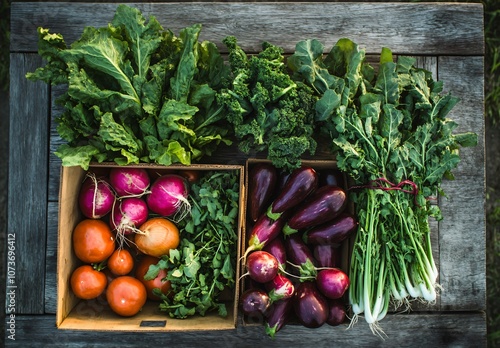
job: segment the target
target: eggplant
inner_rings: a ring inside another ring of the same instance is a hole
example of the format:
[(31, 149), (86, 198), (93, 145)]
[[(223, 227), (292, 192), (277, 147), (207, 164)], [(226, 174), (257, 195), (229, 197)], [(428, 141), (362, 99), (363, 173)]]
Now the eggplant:
[(317, 189), (318, 183), (318, 176), (315, 170), (308, 166), (302, 166), (302, 167), (295, 169), (290, 175), (284, 187), (275, 199), (271, 204), (267, 212), (268, 216), (273, 219), (277, 219), (284, 212), (296, 206), (304, 201), (311, 193)]
[(262, 290), (254, 288), (252, 288), (245, 291), (242, 295), (240, 301), (241, 308), (244, 314), (252, 316), (261, 315), (265, 315), (267, 311), (271, 304), (270, 298), (266, 292)]
[(354, 216), (346, 212), (342, 212), (339, 216), (332, 220), (323, 224), (317, 226), (305, 232), (304, 239), (305, 243), (316, 245), (323, 244), (338, 244), (345, 240), (358, 226), (358, 221)]
[(341, 262), (341, 251), (338, 245), (331, 244), (319, 244), (313, 246), (313, 255), (316, 261), (319, 268), (326, 268), (339, 267)]
[(288, 214), (282, 214), (278, 219), (274, 220), (265, 214), (262, 214), (261, 216), (253, 226), (251, 230), (247, 244), (247, 248), (245, 252), (244, 257), (250, 252), (256, 250), (261, 250), (268, 243), (274, 239), (281, 234), (282, 229), (287, 221)]
[(289, 299), (284, 299), (274, 302), (271, 306), (266, 317), (265, 330), (267, 334), (273, 339), (277, 332), (283, 328), (286, 324), (290, 317), (293, 312), (293, 303), (292, 298), (287, 298)]
[(268, 207), (271, 202), (273, 195), (276, 190), (276, 186), (278, 179), (277, 169), (271, 163), (258, 163), (252, 167), (249, 173), (249, 189), (248, 198), (249, 216), (251, 221), (256, 222), (261, 215)]
[(288, 235), (307, 228), (311, 228), (331, 220), (338, 216), (345, 208), (347, 201), (347, 196), (345, 191), (338, 186), (332, 186), (328, 185), (318, 189), (309, 200), (304, 203), (291, 217), (283, 229), (283, 234)]
[(315, 283), (310, 281), (300, 283), (296, 290), (296, 292), (293, 301), (293, 308), (299, 322), (306, 327), (311, 328), (317, 328), (323, 325), (328, 320), (329, 308), (327, 300), (318, 290)]
[(291, 263), (298, 267), (300, 276), (306, 279), (316, 278), (317, 273), (316, 266), (316, 262), (313, 255), (311, 250), (303, 241), (298, 234), (294, 234), (289, 236), (285, 238), (285, 248), (287, 257)]
[(331, 300), (327, 300), (329, 307), (329, 311), (328, 318), (326, 322), (329, 325), (333, 326), (337, 326), (341, 324), (345, 321), (346, 317), (346, 311), (344, 302), (340, 299), (333, 300), (329, 299)]
[(333, 185), (338, 186), (344, 189), (344, 182), (343, 178), (342, 173), (340, 170), (336, 169), (326, 169), (318, 171), (319, 179), (319, 186)]
[(286, 269), (287, 259), (284, 241), (282, 236), (280, 233), (280, 235), (272, 240), (266, 244), (262, 250), (269, 252), (271, 254), (276, 257), (280, 266), (279, 266), (281, 270), (285, 270)]

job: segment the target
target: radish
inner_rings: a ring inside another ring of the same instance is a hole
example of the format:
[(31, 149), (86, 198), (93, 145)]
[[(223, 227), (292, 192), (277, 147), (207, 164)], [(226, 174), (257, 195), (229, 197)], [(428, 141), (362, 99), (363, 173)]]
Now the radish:
[(109, 175), (109, 180), (111, 185), (114, 189), (118, 197), (140, 196), (146, 193), (150, 183), (150, 179), (146, 170), (142, 168), (137, 168), (120, 167), (116, 168), (111, 168)]
[(176, 220), (180, 221), (190, 212), (191, 208), (190, 204), (187, 198), (189, 193), (189, 188), (186, 179), (179, 175), (175, 174), (165, 174), (156, 179), (151, 186), (150, 193), (147, 197), (146, 201), (148, 206), (151, 211), (164, 217), (170, 217), (175, 214), (179, 214)]
[(279, 300), (290, 298), (292, 297), (295, 291), (295, 288), (291, 280), (282, 274), (277, 274), (270, 282), (266, 283), (266, 289), (271, 302), (272, 303)]
[(267, 252), (260, 250), (262, 251), (255, 251), (249, 254), (247, 258), (246, 263), (247, 273), (242, 276), (248, 275), (254, 280), (259, 283), (266, 283), (270, 281), (278, 274), (279, 264), (277, 260), (274, 256)]
[(80, 209), (85, 217), (93, 219), (98, 219), (104, 216), (110, 212), (115, 202), (115, 196), (109, 184), (104, 179), (96, 177), (94, 173), (89, 172), (81, 187), (78, 200)]
[(123, 240), (123, 236), (131, 234), (135, 232), (139, 232), (141, 231), (137, 228), (147, 221), (148, 217), (148, 208), (146, 203), (143, 199), (136, 197), (123, 198), (119, 203), (115, 205), (110, 216), (110, 224), (113, 229), (116, 230), (118, 240)]
[(338, 299), (342, 297), (348, 288), (350, 284), (350, 280), (347, 274), (338, 268), (329, 268), (327, 269), (323, 269), (318, 272), (316, 280), (316, 283), (319, 290), (324, 296), (330, 299)]

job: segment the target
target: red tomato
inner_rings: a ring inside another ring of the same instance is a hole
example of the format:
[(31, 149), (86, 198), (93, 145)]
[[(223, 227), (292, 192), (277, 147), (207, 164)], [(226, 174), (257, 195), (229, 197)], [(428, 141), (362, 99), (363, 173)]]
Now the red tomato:
[(108, 286), (106, 293), (106, 298), (110, 307), (116, 314), (127, 317), (133, 316), (139, 312), (146, 302), (147, 298), (146, 287), (137, 279), (130, 276), (121, 276), (114, 279)]
[(70, 283), (72, 290), (76, 297), (87, 300), (97, 298), (103, 292), (106, 287), (107, 283), (107, 278), (105, 274), (99, 271), (95, 270), (92, 266), (88, 265), (83, 265), (74, 270), (71, 276)]
[(73, 233), (73, 246), (76, 256), (85, 263), (99, 263), (111, 256), (115, 249), (115, 238), (108, 224), (100, 220), (90, 219), (85, 219), (76, 226)]
[(124, 249), (116, 249), (113, 253), (108, 259), (107, 264), (108, 269), (115, 275), (119, 276), (126, 275), (131, 272), (134, 266), (134, 260), (131, 254), (128, 250)]
[(147, 255), (145, 255), (139, 262), (137, 266), (135, 274), (136, 278), (140, 280), (145, 286), (147, 291), (147, 295), (149, 299), (157, 301), (161, 300), (159, 297), (153, 294), (153, 289), (159, 288), (163, 294), (168, 294), (170, 289), (171, 285), (170, 281), (165, 280), (161, 280), (168, 276), (166, 270), (161, 269), (156, 278), (152, 280), (144, 280), (144, 276), (147, 272), (150, 265), (158, 263), (159, 259), (155, 257)]

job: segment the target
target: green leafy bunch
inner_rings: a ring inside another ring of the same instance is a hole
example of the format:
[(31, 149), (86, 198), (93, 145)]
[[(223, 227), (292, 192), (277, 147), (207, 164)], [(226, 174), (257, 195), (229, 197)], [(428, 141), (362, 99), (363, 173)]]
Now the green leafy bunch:
[(182, 220), (178, 225), (181, 233), (181, 241), (179, 247), (161, 258), (157, 265), (152, 265), (144, 278), (153, 280), (157, 275), (160, 269), (165, 269), (167, 273), (167, 278), (171, 283), (172, 296), (165, 296), (158, 291), (156, 294), (162, 297), (163, 301), (160, 305), (160, 309), (167, 312), (173, 318), (185, 318), (196, 314), (203, 315), (212, 310), (217, 310), (219, 315), (225, 317), (227, 313), (227, 308), (220, 294), (227, 289), (234, 289), (236, 278), (237, 244), (238, 238), (237, 234), (239, 205), (239, 186), (238, 173), (234, 171), (207, 171), (199, 181), (191, 186), (191, 191), (189, 198), (192, 208), (190, 217)]
[(262, 51), (255, 55), (248, 56), (238, 44), (236, 38), (228, 35), (223, 41), (229, 51), (229, 63), (232, 73), (231, 85), (218, 94), (218, 101), (226, 107), (226, 118), (234, 128), (235, 135), (239, 142), (239, 149), (246, 153), (264, 151), (276, 167), (290, 170), (300, 165), (300, 157), (307, 152), (315, 154), (317, 142), (313, 137), (314, 133), (314, 107), (316, 99), (311, 88), (301, 82), (293, 81), (284, 60), (283, 49), (268, 42), (263, 42)]
[(216, 104), (215, 93), (226, 84), (229, 73), (215, 44), (207, 41), (198, 42), (201, 26), (197, 24), (183, 29), (178, 37), (168, 30), (164, 30), (153, 15), (147, 21), (137, 9), (124, 5), (119, 5), (111, 23), (103, 28), (86, 27), (79, 39), (67, 47), (62, 35), (50, 33), (48, 29), (39, 28), (39, 54), (46, 60), (47, 64), (26, 75), (30, 80), (41, 80), (54, 85), (67, 85), (67, 92), (57, 101), (64, 106), (64, 111), (57, 119), (59, 135), (68, 143), (60, 146), (56, 152), (65, 165), (79, 165), (86, 169), (91, 161), (113, 161), (122, 165), (141, 162), (153, 162), (166, 165), (174, 163), (189, 164), (205, 155), (210, 155), (221, 142), (229, 144), (226, 128), (221, 126), (222, 107)]
[(390, 49), (382, 49), (378, 71), (365, 62), (365, 52), (349, 39), (340, 39), (326, 56), (322, 44), (316, 40), (300, 41), (288, 63), (297, 78), (301, 78), (317, 92), (316, 120), (323, 124), (322, 128), (330, 138), (340, 169), (352, 177), (354, 184), (349, 194), (355, 206), (359, 225), (355, 238), (350, 271), (349, 299), (355, 316), (363, 314), (373, 331), (380, 333), (378, 322), (386, 315), (390, 303), (409, 306), (410, 301), (417, 298), (429, 302), (435, 302), (438, 272), (433, 260), (428, 217), (442, 218), (439, 207), (430, 203), (429, 197), (443, 193), (440, 186), (444, 178), (453, 179), (452, 171), (460, 162), (459, 149), (464, 146), (474, 146), (477, 142), (477, 135), (473, 133), (454, 134), (457, 124), (447, 116), (459, 100), (450, 94), (443, 94), (443, 82), (434, 81), (431, 72), (415, 67), (415, 58), (400, 56), (395, 63)]

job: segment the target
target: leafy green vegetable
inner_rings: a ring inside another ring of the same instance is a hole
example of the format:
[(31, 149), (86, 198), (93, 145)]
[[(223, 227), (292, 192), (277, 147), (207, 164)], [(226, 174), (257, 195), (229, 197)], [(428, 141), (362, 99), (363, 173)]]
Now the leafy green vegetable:
[(290, 57), (289, 63), (292, 70), (320, 94), (316, 108), (317, 118), (332, 141), (332, 149), (336, 154), (339, 168), (350, 175), (354, 181), (351, 193), (359, 223), (351, 260), (349, 298), (355, 316), (363, 314), (373, 331), (379, 332), (379, 321), (385, 316), (391, 302), (407, 305), (415, 297), (432, 303), (436, 297), (436, 280), (438, 273), (433, 259), (430, 238), (429, 217), (442, 218), (438, 205), (431, 204), (430, 199), (437, 194), (443, 194), (440, 186), (444, 178), (453, 179), (452, 171), (460, 161), (459, 150), (461, 146), (474, 146), (477, 142), (477, 135), (472, 133), (453, 134), (457, 125), (447, 116), (459, 100), (449, 94), (442, 94), (442, 83), (434, 81), (430, 72), (415, 67), (415, 58), (401, 56), (394, 63), (391, 51), (386, 48), (382, 50), (378, 72), (364, 62), (364, 52), (349, 39), (341, 39), (332, 49), (326, 58), (322, 59), (323, 46), (313, 41), (299, 42), (296, 53)]
[(253, 56), (248, 56), (238, 45), (235, 37), (229, 36), (223, 40), (229, 51), (229, 64), (233, 75), (231, 85), (216, 95), (220, 103), (224, 105), (227, 120), (233, 125), (235, 135), (239, 142), (239, 149), (246, 153), (267, 151), (267, 156), (276, 167), (290, 170), (299, 166), (301, 156), (308, 151), (311, 155), (315, 153), (317, 144), (314, 138), (314, 110), (316, 99), (311, 88), (300, 82), (293, 81), (284, 62), (283, 50), (279, 47), (266, 42), (262, 43), (262, 51)]
[(64, 112), (57, 118), (59, 135), (67, 142), (55, 151), (65, 166), (79, 165), (87, 169), (90, 161), (113, 161), (122, 165), (141, 162), (154, 162), (165, 165), (176, 163), (189, 164), (213, 152), (220, 143), (230, 144), (229, 132), (223, 121), (223, 107), (217, 104), (215, 93), (227, 85), (230, 73), (215, 45), (210, 42), (198, 42), (201, 26), (198, 24), (182, 29), (178, 38), (170, 31), (163, 29), (154, 16), (147, 21), (138, 10), (125, 5), (118, 5), (113, 21), (106, 27), (100, 28), (86, 27), (80, 38), (68, 47), (60, 34), (51, 34), (48, 29), (39, 28), (39, 54), (47, 61), (46, 65), (26, 75), (30, 80), (41, 80), (54, 85), (67, 85), (67, 91), (58, 101), (64, 108)]
[(227, 316), (226, 306), (220, 297), (221, 292), (226, 289), (234, 289), (237, 257), (237, 235), (239, 204), (239, 186), (238, 173), (234, 171), (217, 172), (209, 171), (200, 178), (199, 182), (192, 184), (189, 198), (192, 208), (190, 218), (183, 219), (179, 224), (181, 235), (181, 241), (179, 247), (161, 258), (157, 265), (151, 266), (144, 279), (153, 279), (158, 273), (160, 269), (166, 269), (174, 296), (170, 297), (157, 293), (164, 300), (160, 305), (160, 309), (167, 312), (171, 317), (184, 318), (196, 314), (205, 315), (208, 311), (215, 310), (222, 316)]

